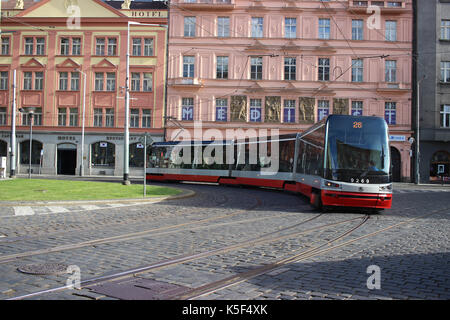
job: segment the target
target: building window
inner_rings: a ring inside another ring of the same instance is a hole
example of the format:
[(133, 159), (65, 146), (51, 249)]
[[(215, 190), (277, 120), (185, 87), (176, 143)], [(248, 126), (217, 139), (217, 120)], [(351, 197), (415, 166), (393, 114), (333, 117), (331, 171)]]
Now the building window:
[(144, 38), (144, 56), (152, 56), (154, 55), (153, 50), (153, 39), (151, 38)]
[(108, 38), (108, 56), (115, 56), (117, 53), (117, 39), (115, 38)]
[(184, 56), (183, 59), (183, 77), (188, 78), (193, 78), (194, 76), (194, 67), (195, 57), (193, 56)]
[(59, 75), (59, 90), (63, 91), (67, 91), (68, 89), (68, 80), (69, 80), (68, 76), (68, 72), (60, 72)]
[(353, 59), (352, 62), (352, 82), (362, 82), (363, 80), (363, 60), (361, 59)]
[(43, 90), (43, 83), (44, 73), (42, 72), (35, 72), (35, 90)]
[(284, 100), (284, 117), (283, 121), (286, 123), (291, 123), (295, 122), (295, 100)]
[(58, 126), (66, 126), (67, 115), (66, 108), (58, 108)]
[(262, 118), (262, 100), (260, 99), (250, 99), (250, 122), (261, 122)]
[(230, 32), (230, 18), (228, 17), (218, 17), (218, 25), (217, 23), (218, 28), (217, 33), (218, 37), (229, 37), (230, 35), (229, 30)]
[(393, 2), (387, 2), (387, 7), (401, 7), (402, 5), (402, 3), (397, 1)]
[(101, 72), (96, 72), (95, 75), (95, 91), (116, 91), (116, 74), (113, 72), (107, 72), (106, 75), (106, 90), (105, 89), (104, 85), (105, 81), (105, 73)]
[(194, 106), (194, 99), (192, 98), (182, 98), (182, 115), (181, 119), (185, 121), (191, 121), (193, 120)]
[(140, 91), (140, 73), (133, 73), (135, 72), (131, 73), (131, 91)]
[[(42, 72), (24, 72), (23, 75), (24, 75), (23, 90), (43, 90), (43, 81), (44, 73)], [(33, 83), (33, 79), (34, 77), (34, 81)], [(33, 88), (33, 84), (34, 82), (34, 86)]]
[(43, 38), (37, 38), (36, 41), (36, 55), (44, 55), (45, 53), (45, 39)]
[(251, 22), (251, 37), (256, 38), (262, 38), (263, 36), (263, 18), (261, 17), (252, 17)]
[(107, 142), (98, 142), (93, 144), (92, 145), (92, 153), (91, 151), (92, 157), (92, 165), (95, 166), (105, 166), (114, 167), (115, 165), (115, 145), (111, 143)]
[(93, 126), (96, 127), (102, 127), (103, 125), (103, 113), (101, 108), (94, 108), (94, 122)]
[(219, 79), (228, 79), (228, 57), (226, 56), (219, 56), (217, 57), (216, 74), (216, 78)]
[(104, 75), (105, 74), (96, 72), (95, 75), (95, 91), (103, 91), (104, 85)]
[(60, 45), (60, 54), (63, 55), (69, 55), (70, 43), (70, 39), (68, 38), (61, 38)]
[(132, 43), (132, 55), (135, 56), (141, 56), (142, 50), (142, 39), (140, 38), (133, 38)]
[(318, 71), (318, 80), (321, 81), (329, 81), (330, 77), (330, 62), (328, 58), (319, 58), (318, 60), (319, 64)]
[(74, 127), (78, 126), (78, 108), (70, 108), (69, 112), (69, 126)]
[(32, 81), (33, 73), (31, 72), (24, 72), (23, 89), (24, 90), (32, 90)]
[(37, 37), (25, 37), (24, 54), (27, 55), (44, 55), (45, 53), (45, 38)]
[(184, 17), (184, 36), (187, 37), (195, 37), (196, 35), (196, 29), (195, 31), (196, 23), (196, 17)]
[(25, 55), (33, 55), (34, 42), (34, 38), (25, 38), (25, 52), (24, 50)]
[(104, 56), (105, 54), (105, 39), (103, 38), (97, 38), (96, 41), (96, 55), (99, 56)]
[(81, 55), (81, 38), (77, 38), (65, 37), (60, 39), (60, 55)]
[[(41, 126), (42, 124), (42, 108), (35, 108), (33, 116), (33, 125), (37, 126)], [(22, 113), (22, 125), (30, 125), (31, 123), (31, 115), (26, 113)]]
[(441, 34), (440, 39), (443, 40), (450, 40), (450, 20), (441, 20)]
[(74, 91), (79, 91), (79, 87), (80, 73), (78, 72), (71, 72), (71, 90)]
[(319, 39), (330, 39), (330, 19), (319, 19)]
[(114, 109), (112, 108), (106, 108), (105, 111), (105, 126), (108, 127), (114, 127)]
[(385, 105), (385, 119), (387, 123), (391, 125), (395, 125), (396, 123), (396, 102), (386, 102)]
[(318, 103), (318, 121), (320, 121), (329, 115), (329, 101), (327, 100), (319, 100)]
[(130, 112), (130, 127), (133, 128), (139, 128), (139, 109), (131, 109)]
[(143, 143), (134, 143), (129, 145), (129, 166), (132, 167), (138, 167), (142, 168), (144, 165), (144, 147)]
[[(31, 164), (35, 165), (39, 165), (40, 164), (41, 154), (41, 150), (43, 149), (43, 145), (40, 141), (32, 140), (31, 147), (32, 147), (31, 158)], [(29, 164), (30, 146), (30, 140), (25, 140), (20, 143), (20, 163), (23, 164)]]
[(81, 55), (81, 38), (72, 38), (72, 55)]
[(450, 105), (443, 105), (441, 106), (440, 117), (440, 123), (442, 128), (450, 128)]
[(151, 110), (149, 109), (142, 109), (142, 128), (151, 128)]
[(262, 57), (251, 57), (251, 70), (250, 79), (253, 80), (262, 80), (262, 67), (263, 69), (262, 62)]
[(392, 60), (386, 60), (385, 63), (385, 81), (388, 82), (396, 82), (396, 61)]
[(6, 125), (7, 114), (6, 111), (6, 107), (0, 107), (0, 125)]
[[(153, 74), (148, 72), (139, 73), (134, 71), (131, 75), (131, 91), (138, 91), (151, 92), (153, 87)], [(141, 89), (141, 83), (143, 84)]]
[(107, 80), (106, 82), (107, 86), (106, 90), (109, 91), (115, 91), (116, 89), (116, 77), (115, 73), (108, 72), (107, 75)]
[(144, 72), (143, 75), (143, 91), (146, 92), (151, 92), (153, 87), (153, 74), (149, 72)]
[(1, 55), (9, 55), (10, 47), (10, 38), (8, 37), (1, 37)]
[(106, 38), (96, 38), (96, 48), (95, 55), (100, 56), (105, 56), (106, 54), (110, 56), (116, 56), (117, 54), (117, 38), (115, 37), (110, 37)]
[(0, 90), (8, 90), (9, 82), (9, 75), (7, 71), (3, 71), (1, 72), (0, 73)]
[(397, 22), (395, 21), (386, 21), (385, 24), (385, 37), (386, 41), (397, 41)]
[(441, 81), (445, 83), (450, 83), (450, 62), (441, 62)]
[(363, 102), (361, 101), (352, 101), (352, 105), (351, 114), (354, 116), (359, 116), (363, 115)]
[(352, 20), (352, 40), (363, 40), (363, 20)]
[(216, 121), (221, 121), (226, 122), (227, 120), (227, 115), (228, 101), (227, 99), (219, 98), (217, 99), (216, 100)]
[(296, 38), (296, 30), (297, 22), (296, 18), (285, 18), (285, 38)]
[(296, 58), (294, 57), (285, 57), (284, 62), (284, 80), (296, 80)]

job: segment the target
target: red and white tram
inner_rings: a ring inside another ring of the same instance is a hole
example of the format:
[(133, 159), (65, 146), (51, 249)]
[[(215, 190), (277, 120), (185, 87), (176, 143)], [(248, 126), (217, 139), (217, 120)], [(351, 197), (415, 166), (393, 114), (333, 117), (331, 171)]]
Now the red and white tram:
[(391, 208), (392, 198), (392, 181), (387, 124), (384, 119), (376, 117), (336, 115), (331, 115), (302, 133), (259, 138), (250, 138), (234, 141), (191, 141), (154, 143), (151, 148), (147, 180), (160, 181), (186, 181), (213, 182), (221, 184), (269, 187), (301, 193), (310, 198), (311, 204), (319, 208), (338, 207), (351, 207), (381, 209)]

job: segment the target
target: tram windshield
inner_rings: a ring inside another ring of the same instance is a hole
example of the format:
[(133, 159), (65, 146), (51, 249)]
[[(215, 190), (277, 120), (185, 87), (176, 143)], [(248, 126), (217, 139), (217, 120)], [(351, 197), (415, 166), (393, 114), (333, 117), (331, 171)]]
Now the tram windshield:
[(390, 182), (390, 168), (389, 145), (386, 122), (383, 119), (375, 117), (346, 117), (334, 116), (329, 118), (328, 130), (327, 155), (325, 173), (325, 177), (329, 179), (348, 182), (383, 183)]

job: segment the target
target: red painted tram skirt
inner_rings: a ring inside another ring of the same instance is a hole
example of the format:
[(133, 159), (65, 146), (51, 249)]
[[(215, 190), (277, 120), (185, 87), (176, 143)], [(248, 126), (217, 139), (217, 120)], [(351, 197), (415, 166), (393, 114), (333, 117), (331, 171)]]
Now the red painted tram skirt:
[(383, 209), (387, 209), (391, 208), (392, 200), (392, 194), (378, 194), (356, 193), (343, 192), (326, 190), (322, 190), (321, 194), (322, 198), (322, 203), (326, 206), (338, 206), (361, 207), (376, 208)]

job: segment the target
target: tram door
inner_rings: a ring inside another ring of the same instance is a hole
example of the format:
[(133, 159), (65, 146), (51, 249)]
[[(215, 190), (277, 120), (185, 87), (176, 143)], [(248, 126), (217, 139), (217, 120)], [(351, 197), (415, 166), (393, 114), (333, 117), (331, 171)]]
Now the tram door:
[(391, 162), (392, 170), (393, 182), (401, 182), (401, 158), (400, 153), (396, 148), (392, 147), (390, 148), (391, 154)]
[(59, 144), (57, 151), (57, 174), (66, 175), (75, 175), (76, 169), (76, 156), (77, 154), (76, 145), (72, 144)]

